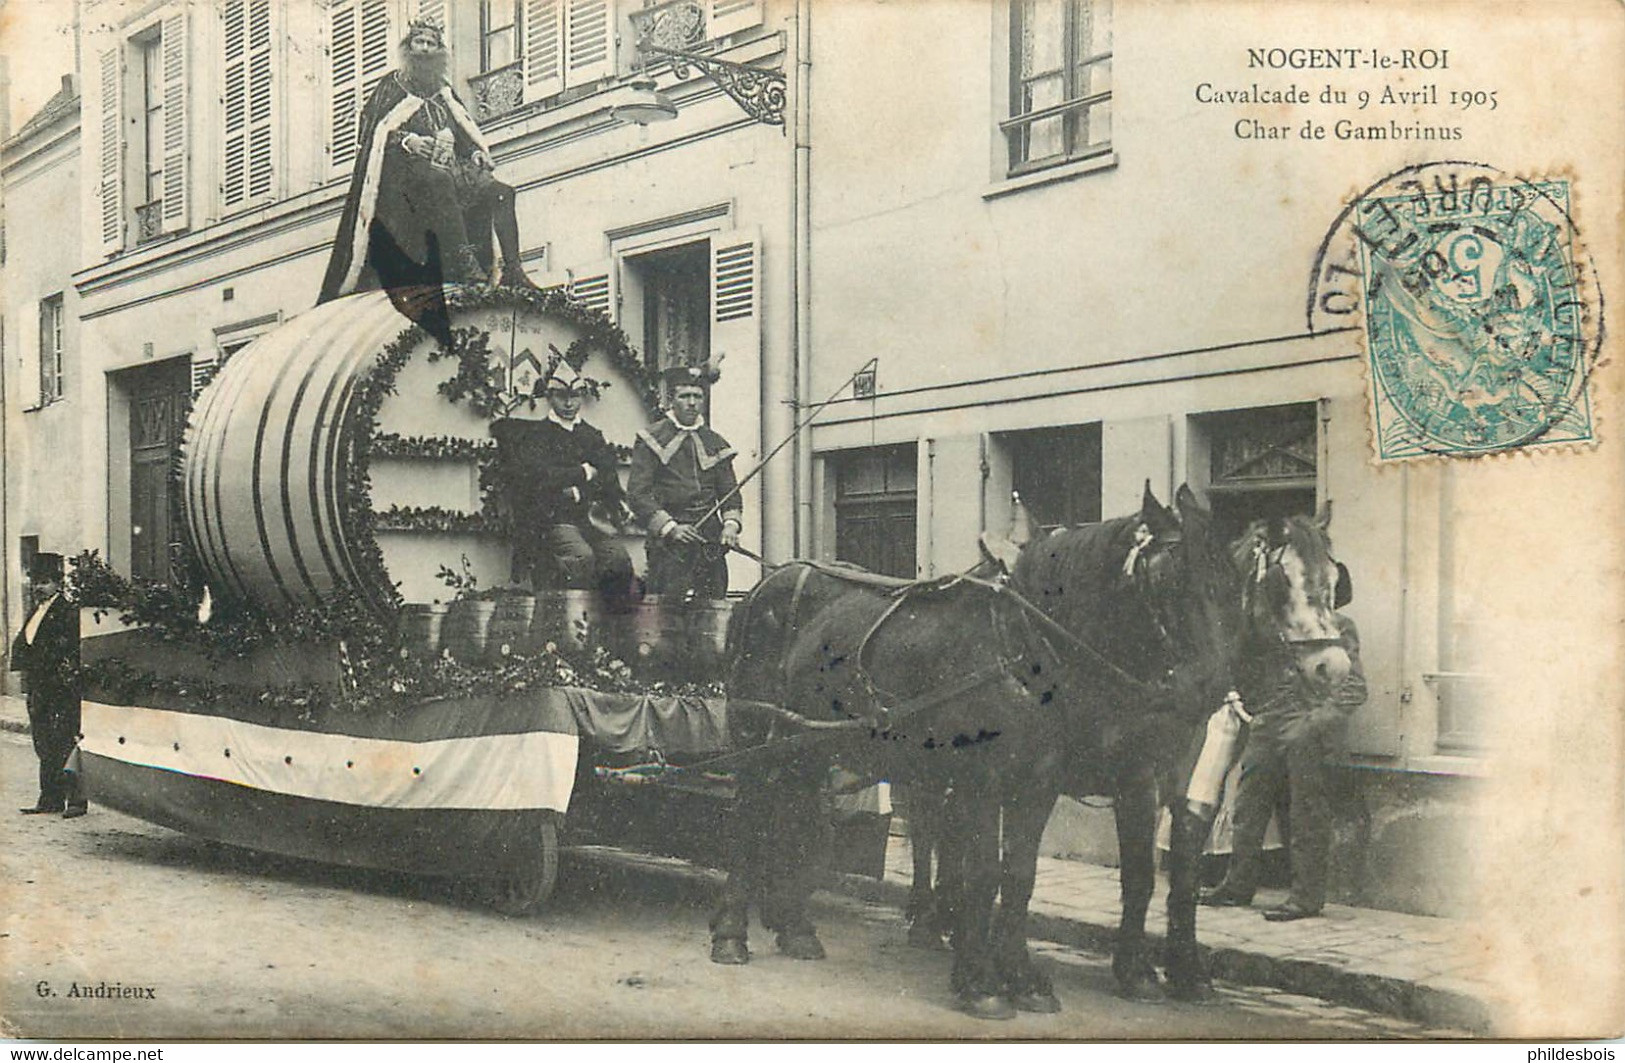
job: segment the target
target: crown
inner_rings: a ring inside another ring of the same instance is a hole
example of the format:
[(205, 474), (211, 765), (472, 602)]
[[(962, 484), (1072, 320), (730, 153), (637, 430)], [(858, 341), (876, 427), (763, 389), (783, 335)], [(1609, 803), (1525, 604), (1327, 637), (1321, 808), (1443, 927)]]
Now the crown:
[(432, 35), (440, 48), (445, 48), (445, 31), (444, 24), (440, 18), (433, 16), (426, 16), (413, 19), (408, 22), (406, 35), (403, 39), (403, 43), (419, 33)]

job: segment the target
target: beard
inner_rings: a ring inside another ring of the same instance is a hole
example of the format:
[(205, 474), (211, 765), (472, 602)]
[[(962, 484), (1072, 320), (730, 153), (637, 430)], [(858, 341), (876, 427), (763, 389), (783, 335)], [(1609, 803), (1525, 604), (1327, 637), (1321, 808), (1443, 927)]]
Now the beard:
[(413, 85), (426, 88), (438, 89), (443, 82), (448, 68), (448, 56), (444, 51), (427, 55), (407, 54), (404, 60), (404, 67), (409, 80)]

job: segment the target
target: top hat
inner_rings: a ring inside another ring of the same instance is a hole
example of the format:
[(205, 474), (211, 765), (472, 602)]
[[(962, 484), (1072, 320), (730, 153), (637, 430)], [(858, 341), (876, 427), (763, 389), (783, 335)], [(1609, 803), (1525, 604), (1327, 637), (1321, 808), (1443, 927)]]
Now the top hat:
[(63, 578), (64, 572), (63, 559), (60, 554), (52, 553), (39, 553), (34, 556), (29, 567), (30, 578), (36, 582), (47, 580), (60, 582)]

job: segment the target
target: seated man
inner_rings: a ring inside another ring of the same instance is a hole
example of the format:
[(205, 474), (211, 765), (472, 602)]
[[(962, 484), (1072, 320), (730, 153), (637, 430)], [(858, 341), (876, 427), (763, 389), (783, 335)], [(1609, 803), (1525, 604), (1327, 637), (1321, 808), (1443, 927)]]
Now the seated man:
[(439, 291), (442, 281), (484, 283), (494, 266), (491, 244), (493, 226), (501, 251), (501, 283), (512, 286), (532, 286), (521, 265), (513, 189), (493, 176), (494, 165), (482, 133), (446, 80), (448, 57), (440, 24), (431, 19), (413, 21), (402, 45), (402, 67), (380, 81), (360, 114), (356, 163), (318, 304), (357, 291), (385, 288), (402, 311), (443, 340), (444, 303)]
[(599, 430), (580, 417), (583, 399), (596, 393), (598, 385), (561, 357), (550, 366), (536, 387), (544, 392), (550, 409), (543, 421), (504, 419), (490, 427), (498, 443), (497, 484), (510, 515), (514, 545), (513, 579), (543, 590), (560, 582), (570, 589), (599, 589), (610, 608), (623, 609), (629, 603), (633, 573), (626, 549), (592, 524), (589, 508), (597, 501), (618, 521), (626, 505), (618, 478), (616, 453)]
[(720, 600), (726, 595), (728, 581), (727, 550), (738, 545), (742, 511), (732, 461), (735, 451), (722, 436), (707, 427), (701, 414), (708, 386), (720, 376), (714, 366), (676, 366), (665, 372), (670, 407), (666, 415), (637, 433), (627, 494), (634, 514), (647, 528), (648, 588), (653, 594)]

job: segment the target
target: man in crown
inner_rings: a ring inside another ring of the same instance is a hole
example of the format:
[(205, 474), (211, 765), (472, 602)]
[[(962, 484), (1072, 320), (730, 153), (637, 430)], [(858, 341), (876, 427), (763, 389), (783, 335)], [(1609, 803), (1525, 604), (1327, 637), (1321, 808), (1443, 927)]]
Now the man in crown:
[(494, 163), (483, 134), (447, 81), (448, 56), (441, 24), (435, 19), (413, 20), (401, 45), (402, 66), (378, 82), (358, 118), (359, 151), (318, 304), (356, 291), (386, 289), (402, 312), (445, 342), (450, 339), (441, 282), (482, 283), (493, 279), (492, 228), (501, 250), (500, 283), (513, 286), (532, 286), (522, 267), (513, 188), (494, 178)]
[(702, 415), (708, 388), (720, 375), (712, 364), (674, 366), (664, 373), (670, 403), (667, 413), (637, 433), (627, 491), (633, 514), (648, 530), (646, 580), (650, 593), (716, 600), (726, 596), (728, 580), (727, 550), (738, 545), (742, 522), (742, 508), (732, 463), (735, 452), (726, 439), (707, 426)]
[(617, 522), (626, 506), (618, 475), (616, 453), (599, 430), (581, 417), (582, 405), (602, 386), (556, 353), (535, 388), (545, 396), (550, 411), (542, 420), (507, 418), (493, 423), (490, 429), (498, 444), (496, 483), (509, 513), (514, 551), (513, 579), (543, 589), (562, 584), (570, 589), (598, 589), (612, 611), (629, 605), (634, 570), (625, 549), (593, 524), (590, 511), (596, 502)]

